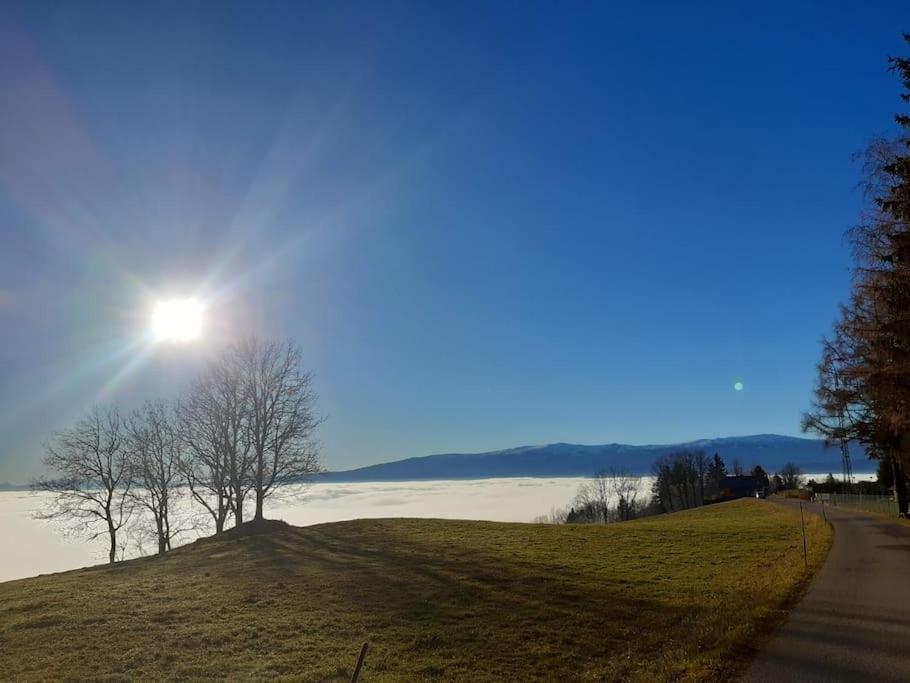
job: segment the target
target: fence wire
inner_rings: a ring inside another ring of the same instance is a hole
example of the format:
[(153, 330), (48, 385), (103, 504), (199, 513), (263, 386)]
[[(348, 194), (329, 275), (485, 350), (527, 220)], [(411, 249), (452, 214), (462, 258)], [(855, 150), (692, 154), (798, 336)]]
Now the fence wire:
[(829, 505), (898, 517), (898, 503), (890, 496), (884, 495), (827, 493), (819, 493), (815, 495), (817, 501), (823, 501)]

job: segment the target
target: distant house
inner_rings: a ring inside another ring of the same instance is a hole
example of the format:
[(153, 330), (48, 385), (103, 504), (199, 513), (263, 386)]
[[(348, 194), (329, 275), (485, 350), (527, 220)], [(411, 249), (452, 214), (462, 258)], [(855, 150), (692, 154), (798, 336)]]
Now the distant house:
[(749, 475), (742, 475), (740, 476), (724, 476), (719, 480), (717, 500), (729, 500), (738, 498), (762, 496), (766, 495), (767, 491), (763, 479)]

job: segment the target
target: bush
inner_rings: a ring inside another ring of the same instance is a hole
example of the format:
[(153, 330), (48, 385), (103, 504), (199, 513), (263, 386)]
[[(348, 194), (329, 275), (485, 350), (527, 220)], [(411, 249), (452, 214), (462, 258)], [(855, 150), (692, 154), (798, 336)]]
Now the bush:
[(797, 499), (807, 501), (811, 500), (812, 492), (806, 489), (787, 489), (778, 492), (778, 495), (784, 498), (793, 499)]

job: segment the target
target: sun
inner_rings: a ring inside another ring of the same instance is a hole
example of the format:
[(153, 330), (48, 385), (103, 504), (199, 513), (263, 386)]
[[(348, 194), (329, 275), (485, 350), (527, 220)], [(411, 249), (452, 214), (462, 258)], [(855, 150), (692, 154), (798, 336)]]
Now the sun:
[(157, 341), (188, 342), (195, 341), (202, 335), (203, 305), (198, 299), (192, 298), (164, 300), (155, 304), (152, 314), (151, 327), (152, 334)]

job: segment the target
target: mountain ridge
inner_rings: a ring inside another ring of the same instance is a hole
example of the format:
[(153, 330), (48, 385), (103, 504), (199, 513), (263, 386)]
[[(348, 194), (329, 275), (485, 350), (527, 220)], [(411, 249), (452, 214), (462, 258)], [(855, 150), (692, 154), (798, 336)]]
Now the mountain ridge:
[[(559, 442), (542, 445), (528, 445), (476, 453), (444, 453), (418, 456), (342, 471), (321, 473), (316, 480), (326, 482), (368, 482), (446, 479), (477, 479), (526, 476), (587, 476), (600, 469), (611, 467), (624, 467), (632, 474), (648, 474), (654, 459), (677, 450), (705, 450), (708, 454), (719, 453), (730, 469), (736, 459), (748, 470), (758, 463), (770, 472), (779, 469), (785, 462), (793, 462), (807, 472), (840, 472), (841, 466), (839, 450), (825, 445), (824, 440), (771, 434), (751, 435), (722, 437), (667, 444), (636, 445), (616, 443), (593, 445)], [(866, 459), (862, 446), (851, 442), (850, 450), (855, 472), (873, 472), (875, 467)]]
[[(314, 482), (339, 483), (455, 479), (484, 479), (514, 477), (563, 477), (588, 476), (601, 469), (624, 466), (630, 474), (640, 475), (649, 474), (652, 463), (660, 456), (678, 450), (703, 450), (709, 455), (719, 453), (731, 470), (734, 460), (739, 460), (746, 470), (759, 463), (769, 472), (777, 471), (785, 462), (794, 462), (805, 472), (816, 473), (841, 472), (840, 451), (834, 447), (826, 447), (823, 440), (774, 434), (757, 434), (700, 439), (679, 443), (634, 445), (613, 442), (597, 445), (562, 442), (521, 446), (475, 453), (446, 453), (422, 455), (340, 471), (323, 472), (313, 478)], [(876, 466), (866, 458), (863, 448), (858, 443), (851, 443), (850, 449), (855, 473), (872, 473)], [(2, 482), (0, 491), (15, 491), (28, 490), (28, 485)]]

